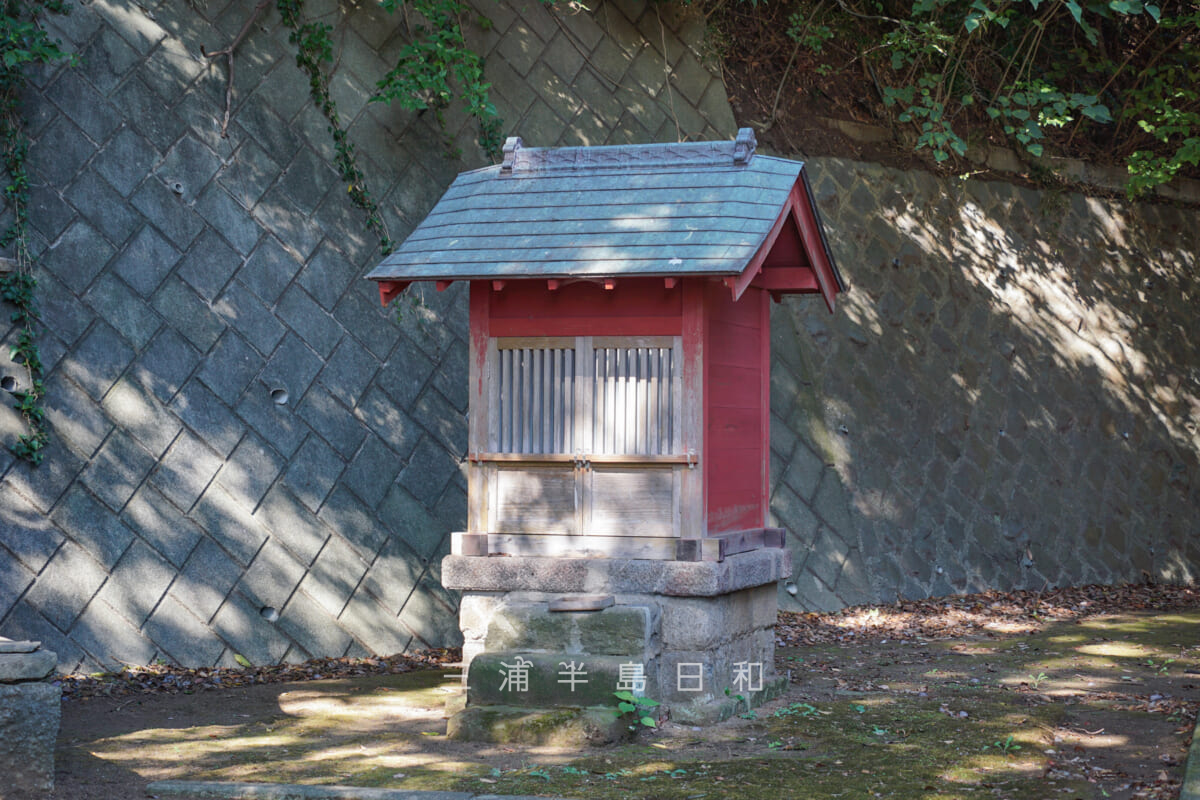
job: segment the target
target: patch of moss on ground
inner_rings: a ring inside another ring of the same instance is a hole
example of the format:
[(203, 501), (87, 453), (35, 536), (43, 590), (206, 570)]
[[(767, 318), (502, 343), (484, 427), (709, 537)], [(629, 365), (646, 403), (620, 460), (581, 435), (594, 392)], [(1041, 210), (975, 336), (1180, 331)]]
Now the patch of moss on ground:
[[(980, 693), (959, 695), (951, 709), (932, 699), (879, 694), (818, 705), (801, 701), (790, 703), (758, 719), (745, 730), (751, 753), (735, 760), (689, 759), (686, 747), (666, 752), (625, 746), (603, 759), (582, 759), (563, 766), (535, 766), (490, 776), (488, 790), (509, 794), (558, 794), (622, 800), (632, 797), (686, 800), (706, 791), (734, 794), (740, 798), (777, 798), (782, 786), (804, 797), (950, 798), (984, 788), (1004, 786), (1004, 796), (1017, 800), (1042, 800), (1051, 792), (1092, 792), (1084, 781), (1047, 782), (1043, 777), (1042, 732), (1060, 721), (1062, 710), (1051, 705), (1019, 710)], [(479, 778), (462, 780), (452, 787), (460, 791), (480, 791)]]

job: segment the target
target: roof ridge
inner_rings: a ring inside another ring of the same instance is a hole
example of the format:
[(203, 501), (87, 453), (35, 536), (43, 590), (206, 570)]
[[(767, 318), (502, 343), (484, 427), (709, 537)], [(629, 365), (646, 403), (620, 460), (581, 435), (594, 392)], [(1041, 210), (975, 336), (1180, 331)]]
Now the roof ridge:
[(753, 158), (757, 142), (752, 128), (741, 128), (733, 141), (714, 141), (547, 148), (526, 148), (520, 137), (510, 137), (505, 141), (500, 176), (556, 171), (595, 170), (610, 168), (716, 167), (747, 166)]

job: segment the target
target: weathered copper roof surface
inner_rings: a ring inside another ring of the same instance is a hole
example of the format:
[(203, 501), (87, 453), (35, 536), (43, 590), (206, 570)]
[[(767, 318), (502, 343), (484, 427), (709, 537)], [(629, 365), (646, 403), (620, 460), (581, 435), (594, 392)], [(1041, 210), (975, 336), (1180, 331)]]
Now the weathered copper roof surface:
[(735, 141), (564, 148), (523, 148), (518, 138), (506, 144), (504, 164), (462, 173), (415, 231), (367, 276), (377, 281), (450, 280), (513, 277), (739, 275), (758, 251), (785, 208), (794, 186), (809, 193), (800, 162), (754, 154), (754, 133), (744, 128)]

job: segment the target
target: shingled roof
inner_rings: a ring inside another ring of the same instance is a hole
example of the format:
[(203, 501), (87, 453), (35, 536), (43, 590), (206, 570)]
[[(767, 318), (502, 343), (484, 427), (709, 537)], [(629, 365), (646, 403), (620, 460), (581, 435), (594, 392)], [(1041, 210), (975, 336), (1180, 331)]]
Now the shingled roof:
[(801, 242), (799, 263), (790, 266), (811, 269), (817, 280), (801, 288), (775, 287), (781, 291), (821, 291), (831, 308), (834, 294), (845, 289), (829, 251), (802, 162), (755, 154), (756, 140), (748, 127), (734, 141), (560, 148), (526, 148), (518, 137), (507, 140), (502, 164), (462, 173), (411, 235), (366, 277), (380, 282), (385, 302), (410, 282), (423, 280), (612, 278), (642, 276), (709, 276), (727, 279), (737, 295), (745, 289), (747, 268), (758, 270), (790, 217)]

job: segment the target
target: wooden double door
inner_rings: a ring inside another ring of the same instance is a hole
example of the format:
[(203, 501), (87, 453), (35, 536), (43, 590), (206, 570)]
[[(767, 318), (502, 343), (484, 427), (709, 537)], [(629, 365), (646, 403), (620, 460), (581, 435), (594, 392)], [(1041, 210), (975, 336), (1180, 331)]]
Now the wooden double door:
[(491, 338), (488, 356), (487, 452), (472, 454), (473, 468), (482, 470), (486, 507), (482, 516), (488, 533), (524, 541), (522, 550), (536, 549), (539, 537), (552, 537), (541, 544), (549, 554), (557, 547), (579, 547), (579, 543), (553, 542), (553, 537), (587, 537), (591, 550), (606, 552), (605, 540), (618, 537), (671, 539), (680, 535), (680, 500), (683, 471), (695, 466), (681, 444), (681, 346), (680, 337), (569, 337), (565, 338)]

